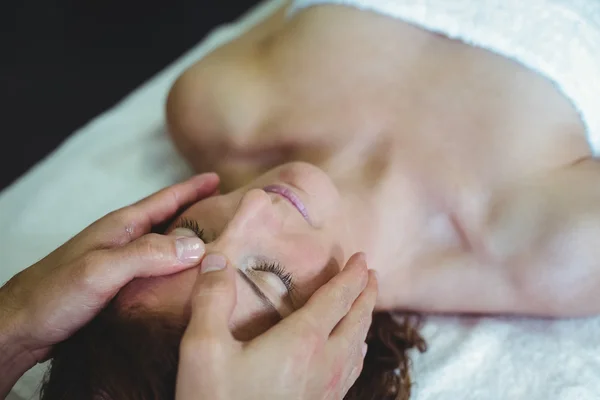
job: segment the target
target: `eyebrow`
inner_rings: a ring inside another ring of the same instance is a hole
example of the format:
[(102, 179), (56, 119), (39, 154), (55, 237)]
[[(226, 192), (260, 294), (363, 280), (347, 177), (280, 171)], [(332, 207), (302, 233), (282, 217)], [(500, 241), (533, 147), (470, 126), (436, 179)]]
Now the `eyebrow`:
[(265, 294), (255, 282), (251, 279), (240, 269), (236, 269), (237, 272), (250, 287), (259, 298), (263, 304), (267, 306), (270, 310), (279, 316), (279, 318), (283, 318), (281, 314), (269, 298)]

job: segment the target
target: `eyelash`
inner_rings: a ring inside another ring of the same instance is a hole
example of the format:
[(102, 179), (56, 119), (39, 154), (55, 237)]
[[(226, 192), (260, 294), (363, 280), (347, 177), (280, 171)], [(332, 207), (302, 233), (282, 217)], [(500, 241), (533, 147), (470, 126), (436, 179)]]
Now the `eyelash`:
[(257, 265), (252, 266), (252, 270), (272, 273), (278, 276), (279, 278), (284, 284), (289, 292), (292, 293), (295, 287), (292, 275), (283, 268), (280, 264), (272, 262), (259, 261)]
[(185, 228), (190, 230), (194, 232), (204, 243), (208, 243), (208, 241), (203, 228), (202, 230), (198, 225), (197, 221), (185, 218), (182, 218), (177, 224), (174, 228)]

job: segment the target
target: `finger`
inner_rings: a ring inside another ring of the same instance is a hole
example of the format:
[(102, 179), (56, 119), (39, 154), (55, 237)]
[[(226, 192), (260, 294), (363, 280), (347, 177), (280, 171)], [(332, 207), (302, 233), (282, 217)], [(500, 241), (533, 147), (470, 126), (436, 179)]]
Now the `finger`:
[(334, 329), (330, 336), (330, 340), (339, 342), (339, 347), (341, 351), (352, 349), (360, 350), (361, 346), (365, 341), (367, 334), (372, 322), (372, 317), (378, 293), (378, 284), (376, 275), (374, 271), (369, 271), (367, 286), (356, 300), (347, 314)]
[(217, 188), (219, 181), (218, 175), (212, 173), (207, 173), (193, 177), (186, 181), (162, 190), (138, 202), (131, 206), (134, 212), (138, 212), (143, 216), (147, 216), (150, 220), (150, 226), (157, 224), (172, 216), (182, 207), (203, 198), (210, 196)]
[(148, 234), (122, 247), (91, 252), (83, 258), (81, 271), (75, 273), (82, 277), (90, 291), (108, 299), (112, 298), (122, 287), (135, 278), (169, 275), (197, 265), (205, 253), (205, 244), (194, 235), (183, 236)]
[(369, 271), (369, 279), (365, 289), (354, 303), (348, 313), (335, 328), (330, 337), (327, 347), (328, 352), (327, 357), (330, 363), (334, 363), (331, 368), (335, 368), (337, 360), (343, 360), (343, 369), (341, 383), (343, 384), (340, 389), (344, 390), (344, 395), (354, 383), (360, 373), (366, 351), (366, 345), (365, 341), (372, 321), (372, 314), (374, 310), (377, 294), (377, 280), (374, 271)]
[(92, 234), (94, 243), (98, 247), (121, 245), (132, 241), (149, 232), (153, 226), (159, 224), (172, 217), (182, 208), (211, 195), (217, 188), (219, 177), (213, 172), (196, 176), (184, 182), (166, 188), (136, 203), (113, 212), (93, 224), (85, 230), (83, 234)]
[(374, 272), (370, 270), (369, 275), (369, 280), (367, 286), (353, 305), (349, 312), (335, 328), (331, 335), (327, 346), (328, 352), (328, 359), (334, 363), (341, 358), (344, 362), (344, 366), (342, 376), (346, 378), (339, 381), (342, 383), (341, 389), (344, 396), (357, 379), (360, 374), (366, 353), (366, 345), (365, 341), (372, 321), (372, 314), (374, 310), (377, 294), (377, 281)]
[(230, 330), (229, 323), (235, 307), (237, 295), (236, 291), (235, 270), (223, 255), (216, 253), (211, 253), (204, 257), (199, 270), (199, 274), (194, 287), (190, 301), (191, 311), (191, 318), (185, 334), (189, 337), (193, 337), (195, 342), (202, 341), (209, 343), (216, 341), (233, 343), (235, 341)]
[[(145, 277), (173, 273), (197, 264), (204, 253), (204, 245), (200, 239), (189, 237), (185, 238), (187, 249), (182, 252), (178, 237), (153, 234), (149, 234), (125, 246), (113, 249), (97, 250), (88, 252), (72, 261), (54, 268), (50, 273), (42, 270), (42, 274), (37, 276), (43, 281), (35, 296), (30, 296), (33, 303), (29, 308), (36, 316), (29, 319), (36, 320), (43, 318), (46, 326), (57, 327), (58, 331), (52, 333), (54, 340), (59, 341), (66, 339), (66, 334), (74, 332), (90, 320), (115, 297), (119, 290), (135, 277)], [(183, 261), (182, 255), (188, 258)]]
[(364, 358), (366, 354), (367, 348), (365, 343), (360, 358), (356, 362), (352, 368), (342, 388), (340, 398), (344, 398), (353, 385), (354, 385), (362, 372), (364, 364)]
[[(241, 346), (233, 337), (229, 328), (229, 323), (236, 304), (236, 293), (235, 270), (223, 255), (216, 253), (212, 253), (205, 256), (200, 266), (198, 275), (190, 298), (191, 317), (180, 344), (179, 351), (179, 366), (177, 376), (176, 398), (208, 398), (203, 391), (203, 387), (210, 392), (211, 387), (219, 386), (219, 382), (232, 371), (231, 367), (238, 364), (235, 360), (235, 352), (241, 350)], [(217, 396), (213, 390), (212, 398), (226, 398), (222, 396)]]
[(294, 313), (280, 323), (281, 329), (293, 328), (293, 331), (303, 330), (302, 335), (296, 336), (313, 337), (321, 337), (326, 340), (331, 332), (341, 319), (347, 314), (355, 300), (361, 293), (367, 284), (368, 274), (365, 258), (361, 252), (352, 256), (343, 270), (313, 294), (304, 307)]

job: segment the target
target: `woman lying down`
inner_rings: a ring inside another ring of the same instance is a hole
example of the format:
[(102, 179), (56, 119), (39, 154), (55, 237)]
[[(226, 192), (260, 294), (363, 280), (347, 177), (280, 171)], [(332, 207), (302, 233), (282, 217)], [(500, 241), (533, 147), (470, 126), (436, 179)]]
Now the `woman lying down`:
[[(189, 227), (211, 247), (218, 247), (269, 301), (240, 297), (231, 324), (238, 338), (253, 338), (299, 308), (358, 251), (365, 251), (369, 266), (379, 273), (379, 297), (363, 373), (346, 398), (407, 399), (411, 390), (406, 350), (426, 347), (418, 333), (418, 321), (408, 315), (403, 321), (393, 321), (386, 312), (508, 314), (561, 317), (587, 316), (600, 312), (600, 246), (600, 166), (593, 156), (600, 151), (600, 117), (592, 96), (600, 92), (600, 46), (599, 3), (591, 0), (568, 6), (566, 1), (504, 2), (496, 9), (482, 1), (445, 2), (441, 1), (298, 0), (287, 4), (243, 36), (218, 49), (186, 71), (173, 86), (166, 106), (171, 135), (182, 155), (199, 171), (217, 171), (223, 183), (222, 194), (196, 203), (175, 220), (167, 231)], [(172, 398), (152, 391), (154, 381), (172, 389), (176, 362), (151, 365), (148, 360), (176, 360), (177, 348), (186, 320), (186, 307), (196, 274), (190, 270), (165, 278), (140, 279), (123, 288), (112, 307), (54, 352), (54, 363), (45, 383), (46, 400), (80, 376), (95, 393), (145, 393), (139, 399)], [(149, 353), (123, 352), (127, 347), (145, 348)]]

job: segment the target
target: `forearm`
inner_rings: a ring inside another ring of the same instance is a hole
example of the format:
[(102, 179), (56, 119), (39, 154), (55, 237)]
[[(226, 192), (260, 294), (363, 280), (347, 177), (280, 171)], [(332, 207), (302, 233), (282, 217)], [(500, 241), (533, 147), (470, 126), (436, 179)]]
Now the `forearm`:
[(17, 334), (18, 330), (18, 319), (15, 312), (10, 306), (10, 301), (6, 286), (0, 288), (0, 390), (0, 399), (4, 399), (17, 381), (27, 370), (34, 366), (36, 362), (33, 356), (23, 348)]

